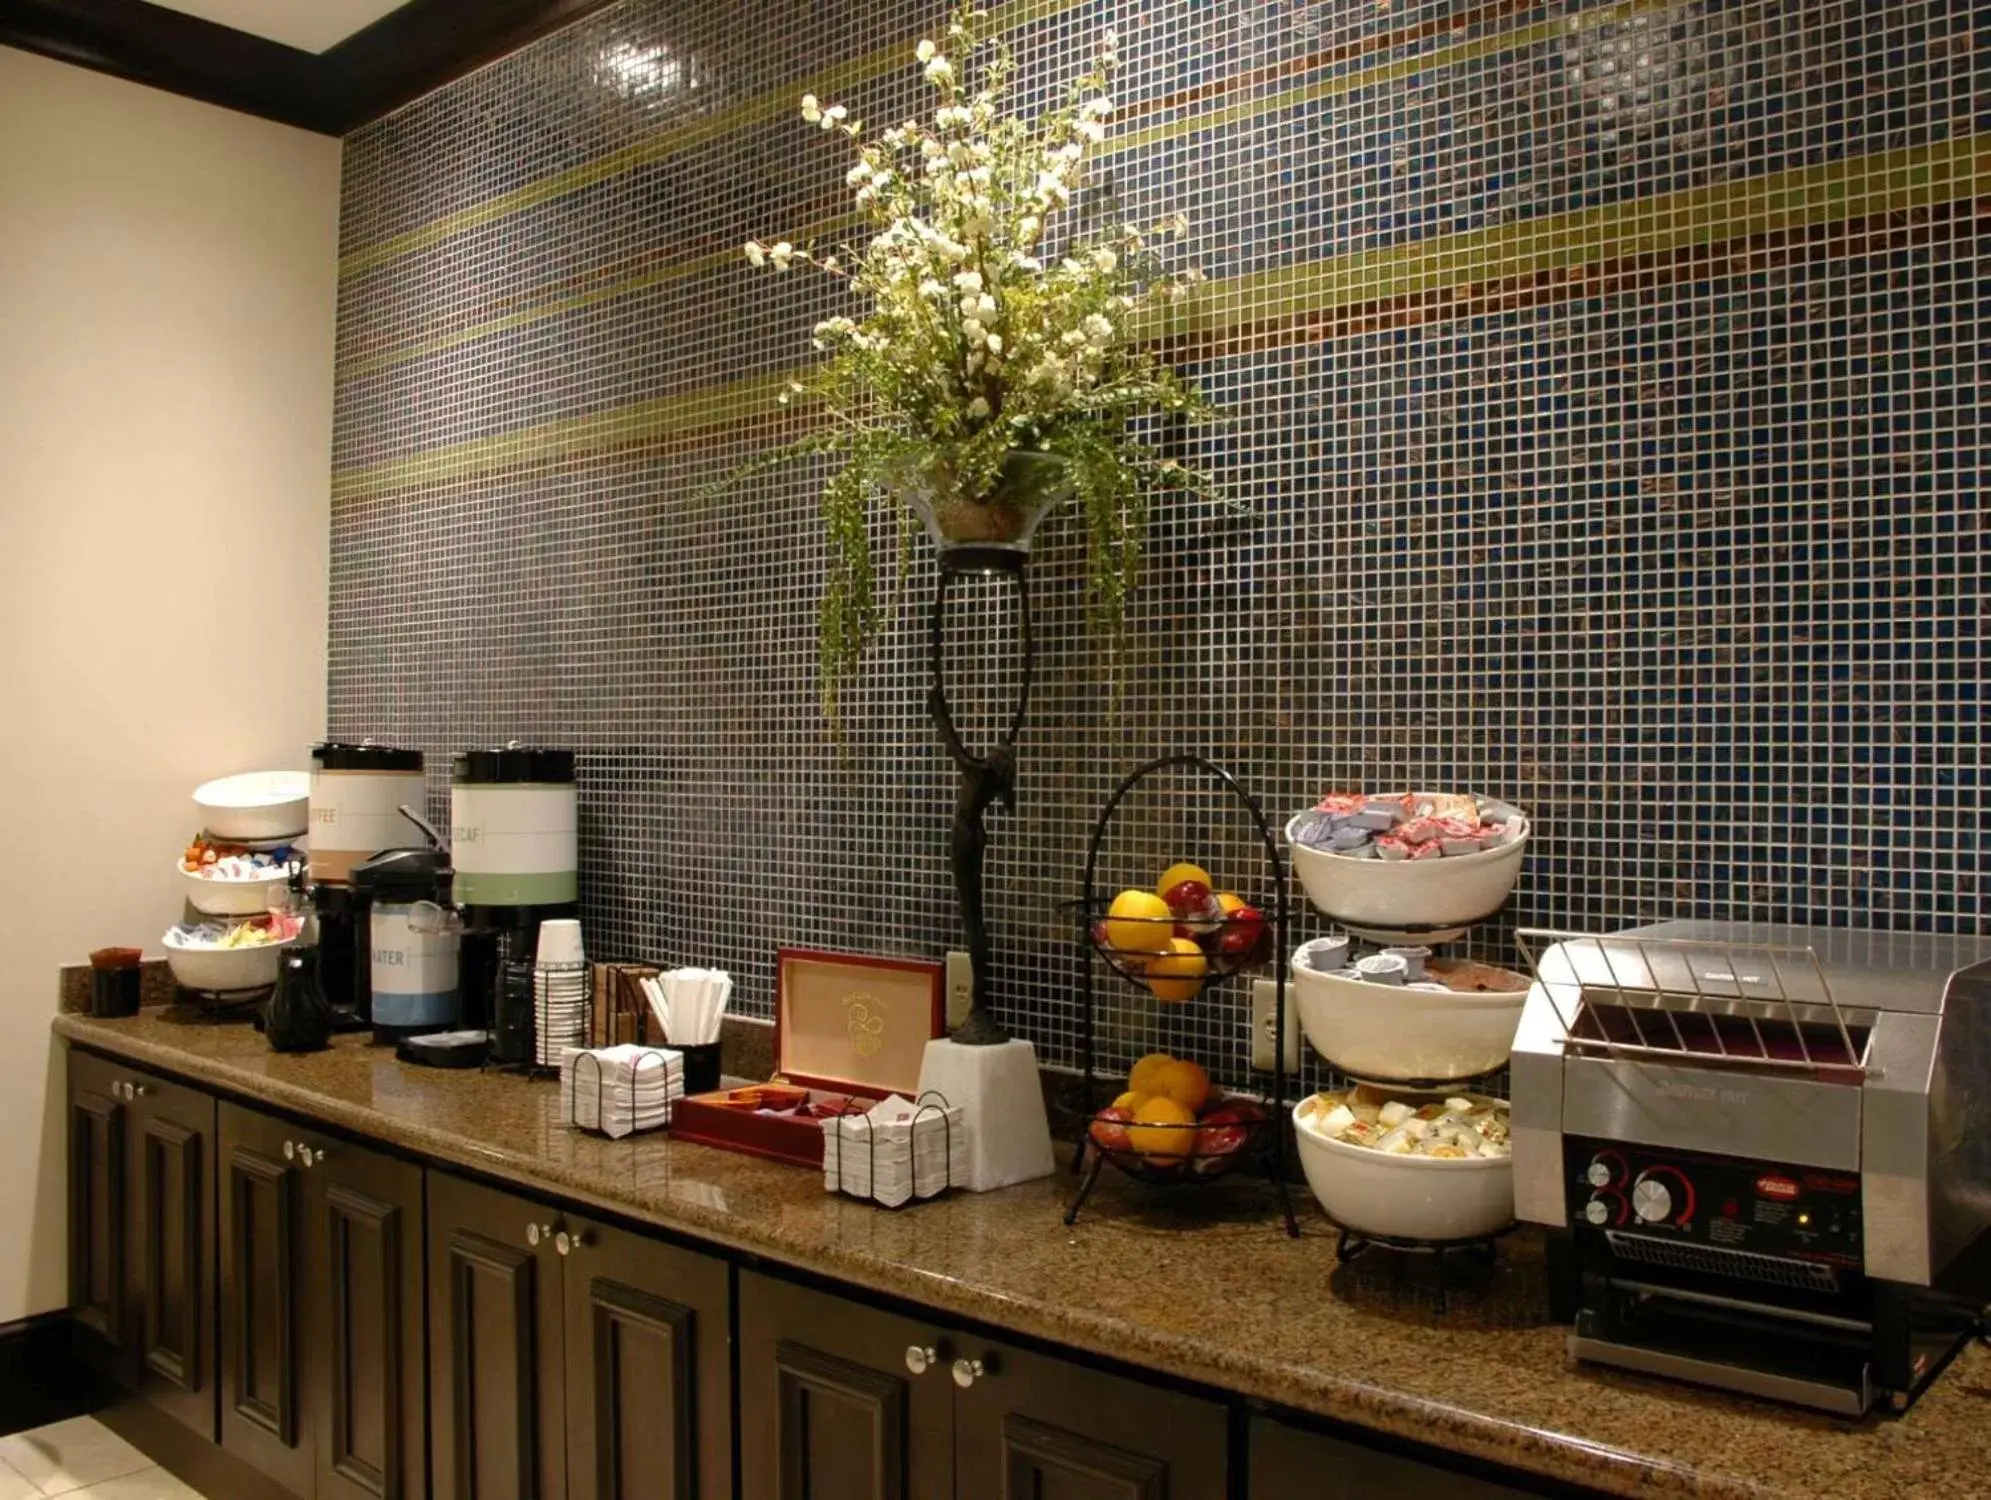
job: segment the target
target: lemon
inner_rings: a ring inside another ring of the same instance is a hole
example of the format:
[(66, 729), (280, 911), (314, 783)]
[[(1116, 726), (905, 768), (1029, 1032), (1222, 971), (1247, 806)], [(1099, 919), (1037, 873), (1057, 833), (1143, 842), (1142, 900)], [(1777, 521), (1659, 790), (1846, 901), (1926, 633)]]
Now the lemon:
[(1165, 893), (1184, 881), (1194, 881), (1214, 890), (1214, 883), (1207, 871), (1192, 863), (1178, 862), (1167, 869), (1157, 883), (1156, 893)]
[(1196, 1133), (1194, 1129), (1195, 1117), (1190, 1110), (1168, 1098), (1152, 1098), (1136, 1111), (1134, 1124), (1126, 1130), (1134, 1150), (1157, 1164), (1178, 1163), (1193, 1152)]
[(1125, 1110), (1131, 1113), (1135, 1112), (1149, 1100), (1150, 1094), (1129, 1089), (1113, 1100), (1111, 1107)]
[(1168, 951), (1148, 962), (1144, 977), (1145, 984), (1160, 1002), (1175, 1004), (1186, 1003), (1200, 991), (1209, 968), (1207, 957), (1195, 941), (1187, 938), (1170, 938)]
[(1108, 945), (1116, 951), (1134, 954), (1167, 953), (1172, 939), (1174, 918), (1166, 902), (1154, 893), (1140, 890), (1126, 890), (1116, 896), (1102, 925)]
[[(1128, 1092), (1139, 1095), (1144, 1099), (1157, 1093), (1155, 1080), (1160, 1070), (1175, 1061), (1172, 1055), (1163, 1052), (1146, 1055), (1139, 1059), (1130, 1071), (1127, 1083)], [(1121, 1104), (1125, 1107), (1138, 1107), (1124, 1105), (1124, 1100), (1116, 1100), (1116, 1104)]]
[(1199, 1064), (1185, 1060), (1178, 1060), (1168, 1065), (1158, 1076), (1153, 1097), (1169, 1099), (1194, 1114), (1202, 1109), (1210, 1097), (1211, 1083), (1207, 1073)]

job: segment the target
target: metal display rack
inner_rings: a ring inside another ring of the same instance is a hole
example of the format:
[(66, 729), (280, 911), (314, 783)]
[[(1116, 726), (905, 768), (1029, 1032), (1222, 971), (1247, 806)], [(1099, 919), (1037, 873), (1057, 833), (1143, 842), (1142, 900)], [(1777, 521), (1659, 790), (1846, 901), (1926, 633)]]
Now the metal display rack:
[[(1063, 1218), (1067, 1226), (1075, 1222), (1109, 1161), (1136, 1179), (1169, 1186), (1217, 1181), (1229, 1171), (1205, 1174), (1185, 1169), (1187, 1152), (1174, 1169), (1145, 1170), (1122, 1153), (1105, 1151), (1093, 1138), (1092, 1129), (1098, 1103), (1095, 1010), (1097, 969), (1101, 960), (1090, 930), (1103, 900), (1097, 885), (1099, 856), (1106, 832), (1124, 799), (1148, 778), (1165, 771), (1190, 770), (1209, 776), (1245, 809), (1257, 829), (1264, 851), (1272, 891), (1275, 1000), (1274, 1038), (1284, 1038), (1288, 983), (1283, 956), (1289, 948), (1290, 906), (1286, 870), (1271, 827), (1258, 803), (1229, 772), (1199, 754), (1173, 753), (1154, 759), (1129, 774), (1113, 792), (1093, 826), (1088, 845), (1082, 894), (1075, 904), (1079, 923), (1084, 1125), (1073, 1167), (1081, 1182)], [(1249, 1137), (1237, 1154), (1258, 1156), (1278, 1199), (1287, 1235), (1299, 1237), (1286, 1177), (1287, 1158), (1285, 1104), (1287, 1078), (1283, 1045), (1274, 1044), (1273, 1090), (1265, 1119), (1249, 1126)], [(1193, 1132), (1202, 1126), (1170, 1127)]]

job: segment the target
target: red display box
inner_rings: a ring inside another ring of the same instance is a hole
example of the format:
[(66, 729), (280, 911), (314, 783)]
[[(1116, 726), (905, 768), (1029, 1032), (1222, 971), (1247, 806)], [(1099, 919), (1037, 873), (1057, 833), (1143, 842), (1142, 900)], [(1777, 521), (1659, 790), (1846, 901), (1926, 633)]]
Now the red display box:
[(685, 1097), (676, 1103), (671, 1129), (674, 1138), (821, 1170), (824, 1146), (821, 1118), (759, 1112), (771, 1089), (786, 1090), (779, 1098), (805, 1097), (809, 1103), (836, 1108), (850, 1101), (874, 1101), (892, 1094), (915, 1098), (926, 1043), (945, 1034), (943, 966), (932, 961), (879, 958), (786, 948), (778, 952), (775, 1034), (776, 1075), (771, 1085)]

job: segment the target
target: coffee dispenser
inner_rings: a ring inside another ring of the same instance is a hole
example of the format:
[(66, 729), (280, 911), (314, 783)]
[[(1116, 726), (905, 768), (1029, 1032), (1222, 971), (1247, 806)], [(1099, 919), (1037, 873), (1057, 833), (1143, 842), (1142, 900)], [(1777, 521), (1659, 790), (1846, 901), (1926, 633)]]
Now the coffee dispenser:
[(403, 805), (421, 809), (426, 799), (423, 752), (365, 741), (329, 741), (313, 747), (310, 792), (309, 898), (319, 928), (320, 984), (343, 1029), (359, 1029), (370, 1023), (371, 934), (357, 907), (350, 881), (354, 867), (380, 851), (405, 843), (412, 832), (399, 810)]

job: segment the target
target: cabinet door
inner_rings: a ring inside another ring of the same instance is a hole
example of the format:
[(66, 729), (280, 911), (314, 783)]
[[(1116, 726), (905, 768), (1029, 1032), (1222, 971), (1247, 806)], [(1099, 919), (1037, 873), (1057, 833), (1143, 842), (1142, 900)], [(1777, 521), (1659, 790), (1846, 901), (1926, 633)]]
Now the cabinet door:
[(427, 1373), (424, 1367), (423, 1174), (418, 1166), (320, 1136), (304, 1134), (299, 1140), (313, 1155), (307, 1178), (310, 1358), (304, 1371), (316, 1453), (317, 1500), (423, 1500), (426, 1494)]
[(300, 1294), (304, 1273), (305, 1174), (297, 1159), (297, 1132), (284, 1122), (225, 1103), (219, 1110), (220, 1167), (221, 1439), (223, 1446), (296, 1495), (312, 1495), (313, 1451), (303, 1411)]
[(753, 1273), (739, 1276), (739, 1358), (742, 1500), (951, 1500), (955, 1492), (952, 1391), (946, 1364), (950, 1351), (935, 1327)]
[(565, 1277), (569, 1495), (597, 1500), (726, 1500), (730, 1495), (731, 1408), (727, 1269), (720, 1260), (604, 1226), (570, 1220), (566, 1232)]
[(1386, 1496), (1393, 1500), (1520, 1500), (1528, 1492), (1304, 1430), (1259, 1417), (1251, 1423), (1249, 1500), (1317, 1500), (1323, 1493), (1323, 1476), (1333, 1475), (1335, 1493)]
[(565, 1500), (564, 1356), (560, 1262), (552, 1242), (559, 1218), (543, 1206), (432, 1171), (428, 1178), (428, 1231), (432, 1456), (435, 1500)]
[(86, 1054), (72, 1053), (68, 1061), (69, 1100), (70, 1226), (69, 1300), (74, 1317), (115, 1365), (127, 1345), (130, 1320), (128, 1316), (126, 1110), (113, 1084), (120, 1082), (118, 1070), (108, 1062)]
[(1014, 1350), (979, 1339), (967, 1339), (961, 1357), (980, 1364), (962, 1369), (955, 1383), (956, 1500), (1226, 1500), (1228, 1417), (1222, 1405), (1094, 1371), (1067, 1361)]
[(128, 1144), (128, 1201), (134, 1212), (134, 1253), (128, 1258), (133, 1284), (130, 1300), (137, 1308), (138, 1391), (155, 1406), (212, 1442), (218, 1437), (214, 1365), (215, 1295), (215, 1101), (209, 1096), (133, 1072), (132, 1132)]

